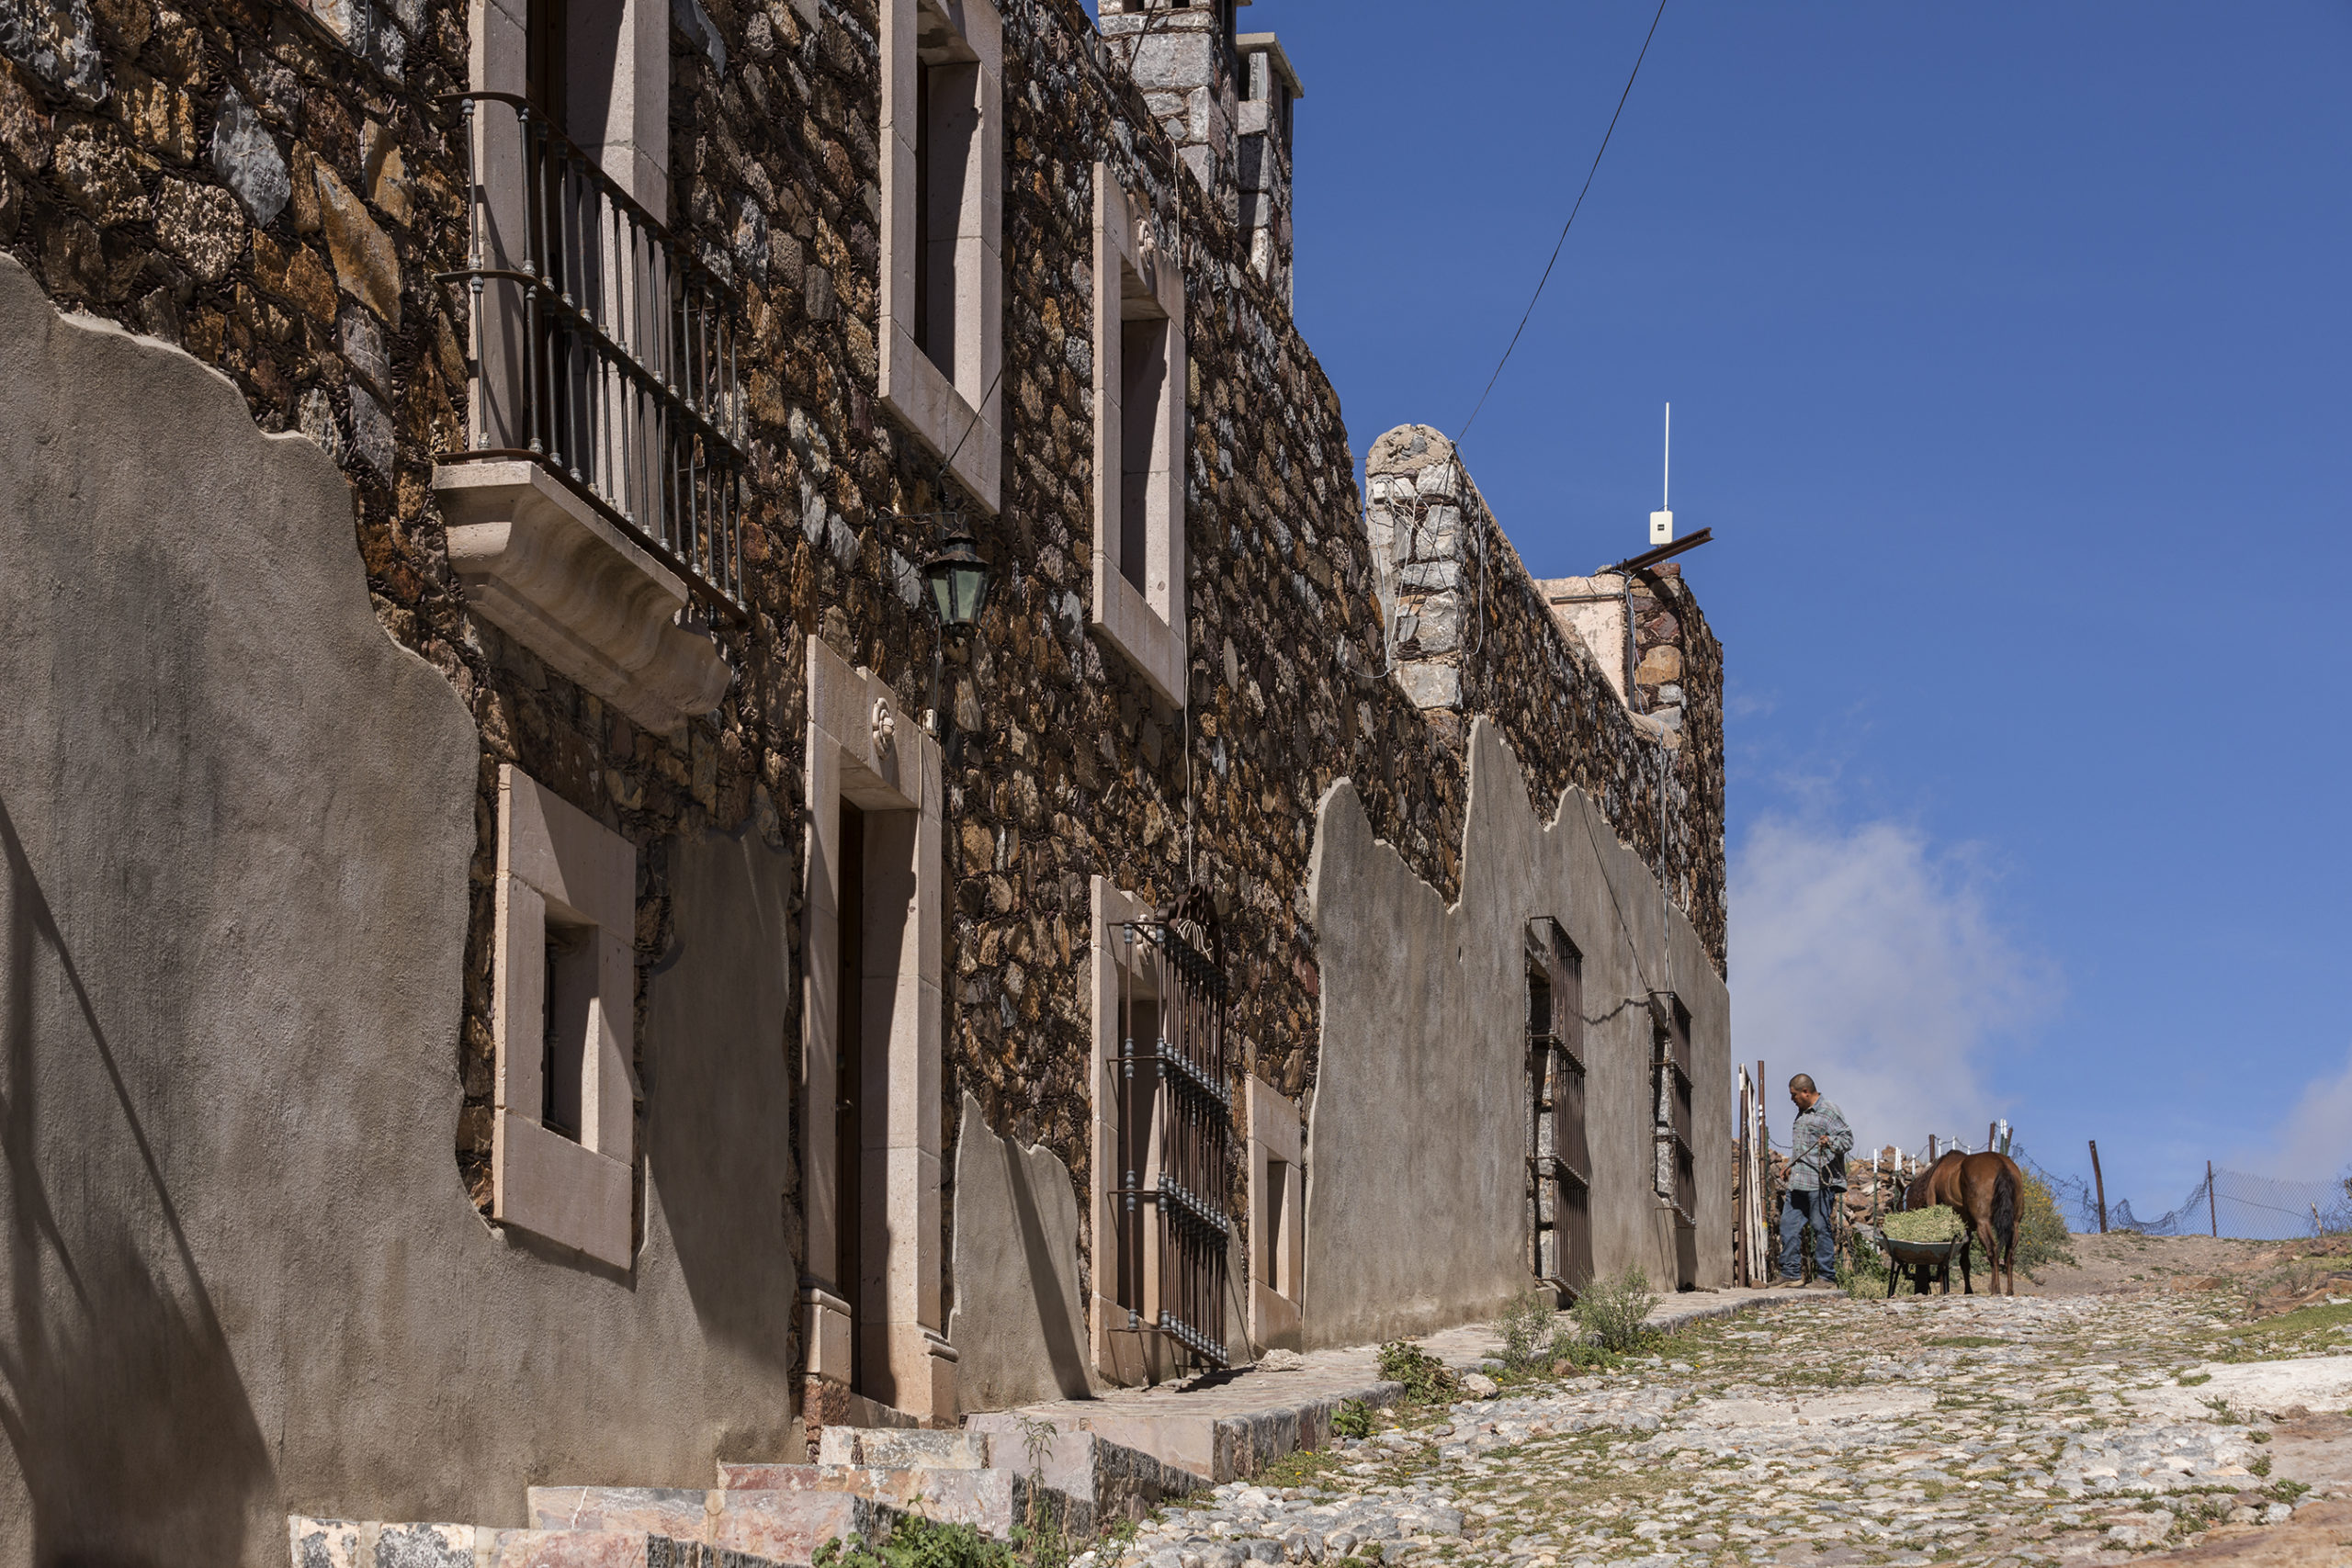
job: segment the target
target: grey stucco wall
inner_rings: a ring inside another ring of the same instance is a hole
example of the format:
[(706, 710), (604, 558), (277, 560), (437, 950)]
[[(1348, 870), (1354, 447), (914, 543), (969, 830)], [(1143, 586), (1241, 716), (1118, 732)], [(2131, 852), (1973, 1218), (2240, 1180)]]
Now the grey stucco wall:
[(966, 1411), (982, 1411), (1089, 1394), (1088, 1326), (1080, 1290), (1078, 1247), (1080, 1212), (1070, 1170), (1049, 1149), (1025, 1147), (988, 1129), (978, 1100), (965, 1094), (954, 1169), (953, 1306), (947, 1336), (958, 1351), (958, 1398)]
[(1524, 927), (1539, 916), (1556, 918), (1583, 955), (1594, 1266), (1606, 1273), (1635, 1262), (1669, 1289), (1678, 1275), (1673, 1216), (1652, 1194), (1649, 1021), (1640, 1000), (1651, 987), (1677, 989), (1692, 1017), (1694, 1126), (1700, 1194), (1696, 1285), (1705, 1289), (1729, 1280), (1728, 993), (1682, 912), (1662, 908), (1657, 881), (1580, 791), (1566, 790), (1551, 824), (1537, 819), (1516, 756), (1485, 719), (1474, 725), (1460, 900), (1451, 908), (1374, 833), (1351, 783), (1337, 782), (1319, 804), (1310, 891), (1321, 969), (1322, 1057), (1306, 1139), (1305, 1337), (1309, 1347), (1365, 1343), (1490, 1315), (1533, 1283), (1527, 1263), (1521, 1085), (1525, 1053)]
[[(479, 739), (445, 679), (387, 639), (369, 611), (345, 481), (308, 441), (260, 434), (232, 385), (179, 351), (51, 310), (19, 265), (0, 256), (0, 1152), (8, 1250), (0, 1269), (0, 1560), (284, 1563), (286, 1513), (521, 1523), (529, 1482), (709, 1483), (714, 1456), (781, 1458), (789, 1435), (792, 1273), (781, 1210), (786, 1168), (782, 854), (721, 843), (681, 847), (679, 946), (652, 984), (645, 1241), (628, 1275), (492, 1229), (475, 1215), (451, 1158), (460, 1100), (456, 1057)], [(737, 1130), (698, 1150), (684, 1131), (707, 1113)]]

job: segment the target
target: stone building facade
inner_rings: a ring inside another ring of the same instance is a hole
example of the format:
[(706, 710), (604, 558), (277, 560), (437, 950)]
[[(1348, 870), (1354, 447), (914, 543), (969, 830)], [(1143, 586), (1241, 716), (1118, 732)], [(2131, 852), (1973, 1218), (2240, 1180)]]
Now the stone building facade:
[[(1373, 443), (1361, 485), (1337, 397), (1291, 321), (1289, 57), (1219, 6), (955, 0), (23, 0), (0, 25), (0, 671), (20, 699), (1, 740), (11, 1145), (14, 1467), (0, 1465), (0, 1540), (31, 1561), (170, 1549), (216, 1562), (274, 1560), (285, 1514), (498, 1519), (519, 1507), (519, 1478), (694, 1480), (718, 1458), (778, 1458), (835, 1421), (929, 1420), (1170, 1372), (1183, 1359), (1112, 1260), (1125, 1190), (1115, 1051), (1146, 987), (1129, 930), (1196, 889), (1223, 990), (1231, 1150), (1204, 1203), (1229, 1240), (1228, 1354), (1456, 1322), (1570, 1266), (1537, 1256), (1575, 1181), (1590, 1215), (1576, 1262), (1719, 1283), (1724, 1063), (1721, 651), (1677, 574), (1534, 582), (1443, 438), (1413, 425)], [(1522, 1101), (1539, 997), (1589, 1099), (1581, 1174), (1530, 1177), (1567, 1131)], [(959, 528), (989, 568), (987, 606), (968, 637), (944, 634), (923, 570)], [(1469, 1238), (1397, 1269), (1370, 1220), (1399, 1202)], [(1677, 1135), (1702, 1169), (1681, 1206), (1650, 1175)], [(1405, 1126), (1407, 1183), (1356, 1169)], [(1587, 624), (1614, 593), (1620, 649)]]

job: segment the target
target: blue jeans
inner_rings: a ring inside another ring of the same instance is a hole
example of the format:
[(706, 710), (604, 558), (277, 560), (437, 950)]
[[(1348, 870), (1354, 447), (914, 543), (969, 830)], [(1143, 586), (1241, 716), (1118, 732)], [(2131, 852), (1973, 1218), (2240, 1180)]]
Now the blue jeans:
[(1780, 1220), (1782, 1252), (1781, 1273), (1783, 1278), (1795, 1279), (1802, 1277), (1802, 1233), (1809, 1220), (1813, 1225), (1817, 1278), (1835, 1280), (1834, 1241), (1830, 1219), (1840, 1194), (1831, 1190), (1790, 1190)]

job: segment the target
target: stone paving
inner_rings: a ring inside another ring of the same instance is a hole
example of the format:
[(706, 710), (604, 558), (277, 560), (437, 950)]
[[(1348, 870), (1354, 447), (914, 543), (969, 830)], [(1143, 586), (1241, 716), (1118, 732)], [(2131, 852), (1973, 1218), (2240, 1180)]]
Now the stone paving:
[(1080, 1559), (1072, 1568), (1238, 1568), (1244, 1561), (1578, 1567), (1612, 1562), (1663, 1568), (1721, 1563), (2107, 1563), (2287, 1519), (2297, 1506), (2345, 1495), (2345, 1472), (2304, 1483), (2271, 1472), (2270, 1416), (2341, 1410), (2352, 1396), (2352, 1356), (2228, 1368), (2202, 1359), (2228, 1343), (2209, 1298), (2187, 1294), (2003, 1299), (1959, 1296), (1865, 1302), (1807, 1292), (1770, 1314), (1698, 1323), (1616, 1371), (1572, 1378), (1506, 1379), (1492, 1398), (1379, 1412), (1374, 1435), (1330, 1452), (1293, 1456), (1255, 1479), (1217, 1486)]

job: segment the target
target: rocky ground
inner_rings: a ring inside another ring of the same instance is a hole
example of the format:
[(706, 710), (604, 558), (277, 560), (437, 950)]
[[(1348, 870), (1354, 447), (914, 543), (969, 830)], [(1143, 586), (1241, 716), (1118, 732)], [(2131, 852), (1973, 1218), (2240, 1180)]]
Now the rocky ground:
[(1246, 1559), (1335, 1563), (1642, 1564), (1644, 1568), (1725, 1563), (2099, 1563), (2263, 1533), (2297, 1515), (2325, 1523), (2308, 1562), (2352, 1563), (2352, 1305), (2325, 1303), (2256, 1323), (2243, 1284), (2187, 1276), (2211, 1264), (2202, 1255), (2126, 1270), (2154, 1277), (2109, 1293), (1863, 1301), (1808, 1291), (1769, 1311), (1701, 1324), (1613, 1370), (1572, 1377), (1504, 1378), (1494, 1397), (1375, 1412), (1374, 1435), (1334, 1452), (1295, 1456), (1255, 1482), (1223, 1485), (1083, 1558), (1073, 1568), (1235, 1568)]

